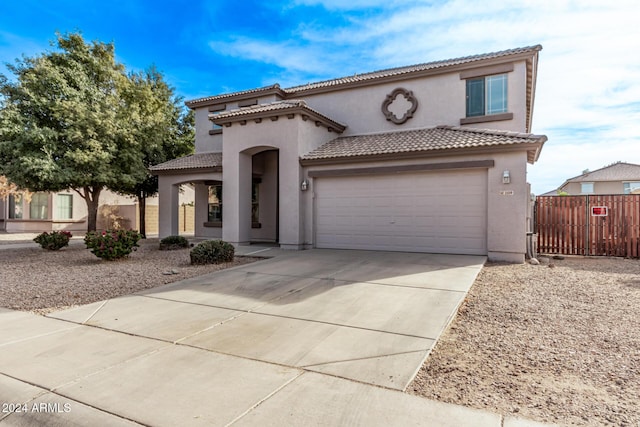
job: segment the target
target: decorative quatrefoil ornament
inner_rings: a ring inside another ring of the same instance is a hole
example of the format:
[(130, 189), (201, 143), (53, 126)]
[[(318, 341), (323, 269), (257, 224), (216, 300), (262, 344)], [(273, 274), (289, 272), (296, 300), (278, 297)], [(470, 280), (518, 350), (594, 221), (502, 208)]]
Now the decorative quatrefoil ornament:
[(382, 105), (382, 111), (387, 120), (399, 125), (404, 123), (411, 118), (417, 109), (418, 105), (418, 99), (412, 94), (414, 93), (403, 88), (397, 88), (394, 91), (387, 95)]

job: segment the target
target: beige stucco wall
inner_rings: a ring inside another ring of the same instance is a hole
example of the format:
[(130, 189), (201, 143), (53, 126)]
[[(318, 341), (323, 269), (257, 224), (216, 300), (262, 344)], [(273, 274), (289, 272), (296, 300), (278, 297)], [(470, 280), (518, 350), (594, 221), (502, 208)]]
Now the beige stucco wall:
[[(347, 125), (344, 135), (351, 135), (429, 127), (440, 125), (460, 126), (460, 120), (466, 116), (466, 81), (461, 79), (458, 71), (428, 78), (416, 79), (348, 90), (308, 96), (304, 98), (309, 106), (337, 121)], [(513, 72), (508, 73), (508, 110), (514, 114), (513, 120), (490, 122), (464, 126), (506, 130), (521, 131), (525, 130), (526, 106), (526, 69), (524, 61), (515, 64)], [(412, 91), (419, 104), (413, 118), (401, 125), (397, 125), (385, 119), (381, 110), (382, 104), (388, 94), (399, 87)]]
[[(466, 81), (460, 79), (460, 72), (450, 72), (444, 74), (395, 82), (325, 93), (301, 96), (311, 108), (347, 126), (343, 136), (391, 131), (447, 125), (460, 126), (460, 119), (464, 118), (466, 113)], [(496, 121), (465, 125), (464, 127), (483, 128), (523, 132), (526, 128), (526, 65), (524, 61), (514, 62), (514, 70), (508, 73), (508, 111), (513, 113), (513, 120)], [(388, 94), (399, 87), (412, 91), (419, 104), (413, 118), (400, 126), (386, 120), (381, 110), (382, 104)], [(196, 108), (196, 152), (222, 152), (222, 135), (208, 135), (212, 125), (208, 118), (209, 113), (207, 107)], [(257, 100), (262, 104), (275, 101), (274, 97), (262, 97)], [(226, 103), (227, 110), (237, 108), (237, 103)]]
[[(527, 201), (530, 197), (526, 180), (526, 152), (518, 151), (509, 153), (459, 156), (450, 156), (390, 161), (383, 161), (334, 165), (306, 166), (303, 171), (303, 176), (310, 180), (311, 184), (310, 190), (305, 193), (303, 198), (305, 206), (304, 244), (308, 247), (313, 247), (313, 210), (314, 184), (313, 179), (308, 178), (309, 171), (358, 168), (365, 167), (394, 166), (454, 162), (478, 160), (494, 160), (494, 167), (488, 169), (487, 180), (487, 247), (489, 259), (519, 263), (524, 262), (524, 257), (526, 250), (526, 233)], [(509, 170), (511, 181), (508, 185), (501, 182), (504, 170)]]
[[(624, 194), (623, 181), (601, 181), (599, 182), (594, 182), (594, 192), (591, 194)], [(581, 188), (581, 183), (577, 182), (571, 182), (562, 188), (570, 195), (582, 195)]]
[[(212, 227), (203, 227), (207, 219), (207, 210), (208, 198), (207, 187), (202, 181), (209, 180), (222, 180), (222, 173), (186, 173), (173, 175), (159, 175), (159, 189), (158, 206), (159, 214), (158, 227), (159, 238), (179, 234), (179, 209), (181, 204), (194, 202), (196, 208), (194, 215), (194, 229), (197, 236), (217, 238), (221, 236), (220, 230)], [(194, 183), (193, 189), (182, 184)], [(179, 192), (182, 185), (183, 193)]]
[(300, 248), (304, 246), (303, 219), (305, 208), (303, 203), (300, 188), (302, 176), (299, 160), (300, 152), (298, 141), (303, 141), (308, 149), (312, 149), (332, 139), (335, 135), (322, 126), (317, 126), (311, 121), (305, 121), (297, 114), (294, 118), (281, 117), (276, 121), (264, 120), (260, 123), (249, 121), (244, 125), (235, 124), (225, 128), (225, 143), (223, 153), (223, 216), (224, 220), (223, 239), (236, 244), (247, 244), (251, 239), (250, 220), (251, 156), (266, 149), (279, 149), (279, 242), (282, 248)]

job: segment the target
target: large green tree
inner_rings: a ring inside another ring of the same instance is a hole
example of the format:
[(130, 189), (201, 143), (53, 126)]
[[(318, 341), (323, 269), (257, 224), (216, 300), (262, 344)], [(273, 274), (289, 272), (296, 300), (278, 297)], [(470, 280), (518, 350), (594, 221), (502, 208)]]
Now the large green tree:
[[(150, 177), (144, 166), (155, 161), (144, 159), (162, 151), (165, 146), (149, 136), (153, 127), (145, 124), (145, 119), (157, 126), (154, 130), (164, 137), (174, 132), (165, 128), (168, 122), (157, 118), (167, 115), (164, 111), (176, 106), (174, 100), (152, 87), (153, 80), (163, 84), (161, 75), (154, 70), (146, 73), (126, 75), (124, 66), (116, 61), (113, 44), (96, 41), (87, 44), (79, 33), (57, 34), (54, 51), (31, 57), (24, 57), (7, 67), (16, 76), (13, 81), (0, 74), (0, 172), (19, 187), (34, 191), (58, 191), (74, 188), (86, 202), (88, 210), (88, 230), (95, 230), (100, 193), (105, 188), (127, 192)], [(172, 157), (170, 151), (167, 156), (158, 155), (160, 162)], [(190, 128), (186, 121), (184, 133), (188, 134)], [(162, 103), (168, 97), (171, 107)]]
[(158, 193), (158, 177), (148, 172), (148, 167), (182, 156), (192, 153), (194, 148), (194, 116), (191, 110), (185, 111), (181, 98), (174, 95), (174, 89), (165, 82), (163, 77), (154, 66), (145, 71), (129, 74), (129, 84), (123, 92), (122, 96), (127, 107), (129, 119), (133, 125), (132, 133), (140, 148), (140, 165), (139, 169), (142, 173), (142, 177), (134, 182), (121, 182), (110, 188), (123, 194), (136, 197), (139, 205), (140, 219), (140, 233), (145, 235), (146, 199)]

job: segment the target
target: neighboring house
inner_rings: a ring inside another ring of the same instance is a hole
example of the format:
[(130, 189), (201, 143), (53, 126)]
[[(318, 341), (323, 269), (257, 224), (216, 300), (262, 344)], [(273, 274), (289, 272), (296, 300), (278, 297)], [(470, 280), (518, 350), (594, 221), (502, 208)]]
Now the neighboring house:
[[(87, 231), (87, 206), (83, 198), (76, 191), (71, 190), (54, 193), (33, 193), (29, 200), (21, 194), (11, 195), (4, 200), (0, 200), (0, 230), (8, 232), (38, 232), (60, 230), (83, 233)], [(116, 227), (139, 229), (139, 215), (137, 201), (133, 198), (119, 195), (108, 190), (102, 190), (100, 197), (100, 203), (98, 211), (97, 228), (101, 230)], [(194, 191), (192, 186), (184, 185), (180, 194), (181, 214), (181, 231), (193, 232), (193, 224), (185, 224), (186, 220), (193, 222), (193, 215), (189, 215), (186, 205), (192, 205), (194, 200)], [(146, 200), (146, 216), (147, 234), (153, 234), (158, 232), (158, 196)]]
[(552, 192), (546, 193), (543, 195), (558, 195), (559, 193), (571, 195), (608, 194), (640, 194), (640, 165), (622, 162), (618, 162), (593, 171), (586, 170), (580, 175), (569, 179), (556, 190)]
[(160, 237), (178, 233), (178, 185), (185, 183), (195, 183), (195, 233), (198, 237), (221, 238), (239, 246), (253, 242), (273, 242), (286, 249), (329, 248), (489, 255), (489, 259), (524, 262), (530, 190), (526, 180), (527, 163), (535, 163), (547, 137), (531, 134), (538, 60), (541, 45), (361, 74), (284, 89), (276, 85), (187, 101), (186, 105), (196, 111), (196, 154), (151, 167), (160, 181)]

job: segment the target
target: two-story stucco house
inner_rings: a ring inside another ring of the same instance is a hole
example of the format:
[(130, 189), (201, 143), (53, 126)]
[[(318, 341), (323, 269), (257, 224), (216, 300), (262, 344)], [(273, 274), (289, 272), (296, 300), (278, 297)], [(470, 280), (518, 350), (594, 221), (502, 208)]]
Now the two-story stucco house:
[(160, 237), (178, 233), (178, 185), (189, 182), (195, 184), (195, 236), (221, 238), (239, 246), (253, 242), (274, 242), (287, 249), (332, 248), (487, 255), (490, 259), (523, 262), (525, 252), (527, 208), (530, 194), (526, 178), (527, 163), (535, 162), (547, 137), (531, 134), (539, 51), (541, 45), (348, 76), (284, 89), (277, 85), (197, 99), (185, 103), (196, 113), (196, 154), (151, 167), (160, 180)]

